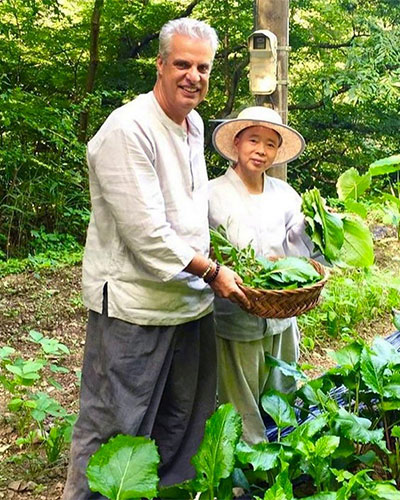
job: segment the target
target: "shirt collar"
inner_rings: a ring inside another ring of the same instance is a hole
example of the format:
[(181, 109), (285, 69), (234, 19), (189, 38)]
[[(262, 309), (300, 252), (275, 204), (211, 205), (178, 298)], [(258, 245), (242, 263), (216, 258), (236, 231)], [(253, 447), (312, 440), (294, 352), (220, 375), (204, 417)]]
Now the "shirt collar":
[[(224, 174), (229, 181), (234, 185), (235, 185), (237, 189), (247, 196), (250, 196), (246, 187), (241, 179), (237, 174), (232, 166), (229, 166), (225, 174)], [(264, 172), (264, 180), (263, 192), (264, 194), (267, 190), (270, 182), (269, 177)]]
[(183, 127), (179, 125), (170, 118), (166, 114), (158, 102), (155, 96), (153, 90), (150, 93), (156, 112), (161, 123), (163, 123), (165, 127), (177, 134), (181, 138), (187, 140), (188, 135), (192, 135), (195, 130), (198, 135), (199, 131), (195, 124), (193, 118), (193, 110), (186, 116), (188, 122), (188, 126), (189, 134), (186, 131)]

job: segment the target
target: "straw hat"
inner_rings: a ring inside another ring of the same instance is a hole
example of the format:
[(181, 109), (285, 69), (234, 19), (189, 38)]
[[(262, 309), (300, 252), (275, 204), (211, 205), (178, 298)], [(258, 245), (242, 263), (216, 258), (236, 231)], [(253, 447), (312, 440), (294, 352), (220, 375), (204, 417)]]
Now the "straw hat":
[(262, 126), (276, 131), (282, 138), (273, 166), (292, 161), (298, 157), (303, 152), (305, 145), (305, 141), (301, 134), (289, 126), (282, 124), (282, 120), (279, 114), (270, 108), (262, 106), (249, 107), (240, 112), (236, 119), (228, 120), (221, 124), (214, 130), (213, 137), (213, 143), (216, 150), (225, 158), (234, 162), (237, 162), (237, 152), (234, 146), (234, 139), (238, 133), (246, 128), (254, 126)]

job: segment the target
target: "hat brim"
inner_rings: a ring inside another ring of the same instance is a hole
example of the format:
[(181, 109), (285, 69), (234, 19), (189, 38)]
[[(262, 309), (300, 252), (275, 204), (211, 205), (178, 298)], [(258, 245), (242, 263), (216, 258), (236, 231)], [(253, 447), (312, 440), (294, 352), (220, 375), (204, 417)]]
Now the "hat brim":
[(226, 159), (234, 162), (238, 159), (234, 144), (234, 139), (238, 133), (249, 127), (260, 126), (275, 130), (281, 136), (282, 140), (275, 159), (271, 166), (277, 166), (295, 160), (304, 151), (305, 145), (305, 141), (300, 133), (288, 126), (262, 120), (234, 119), (220, 124), (214, 131), (212, 139), (214, 146), (218, 153)]

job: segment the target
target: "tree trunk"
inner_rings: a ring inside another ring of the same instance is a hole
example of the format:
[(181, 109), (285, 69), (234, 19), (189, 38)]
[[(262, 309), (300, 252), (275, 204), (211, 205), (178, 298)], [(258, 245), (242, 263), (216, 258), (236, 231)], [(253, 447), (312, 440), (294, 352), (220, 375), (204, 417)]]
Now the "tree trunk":
[[(99, 60), (99, 40), (100, 22), (101, 12), (104, 4), (104, 0), (95, 0), (91, 21), (90, 42), (90, 59), (86, 82), (85, 90), (82, 98), (84, 98), (93, 91), (94, 87), (96, 72)], [(86, 142), (86, 138), (89, 118), (89, 109), (87, 106), (80, 112), (80, 119), (78, 139), (82, 142)]]

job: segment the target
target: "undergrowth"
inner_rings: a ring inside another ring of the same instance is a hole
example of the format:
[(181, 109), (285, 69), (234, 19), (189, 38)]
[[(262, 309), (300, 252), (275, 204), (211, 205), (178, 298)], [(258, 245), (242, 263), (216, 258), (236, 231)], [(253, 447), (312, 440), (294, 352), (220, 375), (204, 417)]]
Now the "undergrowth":
[(383, 271), (375, 267), (363, 270), (334, 268), (331, 274), (326, 286), (322, 293), (322, 302), (318, 307), (299, 317), (298, 321), (303, 337), (302, 343), (305, 348), (312, 348), (317, 344), (322, 344), (327, 337), (339, 338), (354, 333), (356, 328), (360, 323), (374, 320), (390, 312), (392, 308), (398, 308), (400, 304), (400, 278), (394, 276), (390, 271)]

